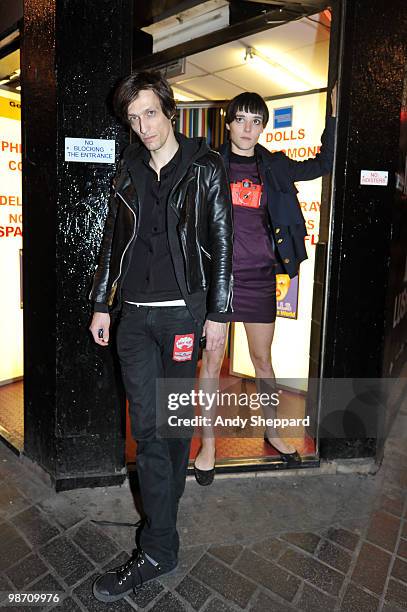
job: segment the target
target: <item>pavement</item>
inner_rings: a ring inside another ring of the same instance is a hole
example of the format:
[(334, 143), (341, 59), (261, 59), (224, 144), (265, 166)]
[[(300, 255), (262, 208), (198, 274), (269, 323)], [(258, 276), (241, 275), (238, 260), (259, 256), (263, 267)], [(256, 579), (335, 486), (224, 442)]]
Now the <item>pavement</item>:
[(114, 521), (134, 523), (138, 518), (128, 480), (123, 486), (79, 490), (57, 493), (4, 445), (0, 444), (0, 590), (1, 594), (23, 592), (59, 593), (59, 601), (46, 607), (17, 604), (0, 607), (5, 610), (114, 611), (179, 612), (186, 611), (221, 612), (249, 610), (253, 612), (288, 612), (296, 610), (307, 612), (396, 612), (407, 608), (407, 410), (406, 404), (396, 418), (381, 467), (373, 474), (344, 473), (309, 470), (272, 477), (263, 473), (230, 478), (216, 478), (212, 486), (203, 489), (190, 479), (180, 506), (179, 525), (181, 540), (180, 562), (176, 573), (146, 585), (135, 594), (113, 604), (103, 604), (93, 598), (91, 587), (94, 578), (105, 569), (118, 565), (134, 548), (133, 527), (102, 525), (91, 521)]

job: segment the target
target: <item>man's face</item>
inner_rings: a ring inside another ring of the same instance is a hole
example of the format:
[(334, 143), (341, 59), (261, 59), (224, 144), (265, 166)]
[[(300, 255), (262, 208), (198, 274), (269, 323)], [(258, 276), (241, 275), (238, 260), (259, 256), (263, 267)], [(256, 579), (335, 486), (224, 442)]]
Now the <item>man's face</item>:
[(152, 90), (141, 90), (135, 99), (128, 105), (128, 119), (132, 128), (144, 145), (150, 151), (157, 151), (163, 147), (172, 131), (172, 127), (171, 120), (165, 116), (162, 110), (159, 98)]
[(237, 153), (241, 152), (241, 154), (247, 153), (252, 151), (257, 143), (260, 135), (263, 131), (263, 119), (261, 115), (252, 114), (242, 110), (238, 110), (236, 114), (235, 119), (227, 126), (230, 132), (230, 138), (232, 145), (232, 149)]

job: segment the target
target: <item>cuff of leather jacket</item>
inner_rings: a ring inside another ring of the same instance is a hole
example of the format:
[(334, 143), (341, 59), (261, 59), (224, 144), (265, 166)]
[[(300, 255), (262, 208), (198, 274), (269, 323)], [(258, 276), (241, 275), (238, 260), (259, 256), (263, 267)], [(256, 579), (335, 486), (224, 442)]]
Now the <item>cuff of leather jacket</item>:
[(95, 302), (94, 305), (94, 312), (109, 313), (109, 309), (108, 305), (103, 303)]

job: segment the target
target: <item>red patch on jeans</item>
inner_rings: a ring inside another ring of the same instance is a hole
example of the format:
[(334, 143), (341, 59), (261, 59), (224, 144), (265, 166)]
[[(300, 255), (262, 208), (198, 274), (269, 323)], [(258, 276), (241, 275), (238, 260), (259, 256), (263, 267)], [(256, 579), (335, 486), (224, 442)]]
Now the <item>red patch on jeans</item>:
[(192, 359), (192, 356), (194, 344), (194, 333), (189, 334), (175, 335), (174, 341), (173, 352), (173, 360), (178, 361), (187, 361)]

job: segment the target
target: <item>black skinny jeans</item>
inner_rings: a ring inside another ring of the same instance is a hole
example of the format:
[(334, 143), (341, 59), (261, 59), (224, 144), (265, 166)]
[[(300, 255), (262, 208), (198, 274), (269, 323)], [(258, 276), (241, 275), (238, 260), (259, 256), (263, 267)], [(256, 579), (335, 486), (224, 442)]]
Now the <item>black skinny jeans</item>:
[[(137, 468), (144, 511), (147, 518), (140, 535), (140, 544), (143, 550), (166, 569), (170, 569), (177, 564), (179, 541), (176, 525), (178, 504), (184, 490), (190, 447), (190, 437), (176, 438), (160, 438), (156, 436), (156, 378), (195, 378), (199, 344), (202, 328), (193, 318), (185, 306), (159, 307), (137, 306), (124, 303), (117, 336), (117, 344), (122, 374), (129, 406), (132, 434), (137, 443)], [(191, 361), (177, 361), (173, 359), (175, 335), (195, 334)]]

